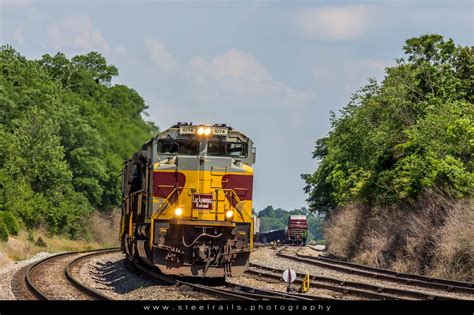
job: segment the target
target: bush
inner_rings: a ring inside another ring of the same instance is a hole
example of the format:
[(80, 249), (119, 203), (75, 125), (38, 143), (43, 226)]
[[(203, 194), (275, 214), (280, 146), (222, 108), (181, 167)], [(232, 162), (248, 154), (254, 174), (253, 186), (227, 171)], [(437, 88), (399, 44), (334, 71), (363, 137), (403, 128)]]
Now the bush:
[(19, 226), (18, 222), (11, 212), (7, 211), (8, 212), (0, 212), (0, 217), (7, 228), (10, 235), (18, 235), (19, 230)]
[(41, 236), (39, 236), (34, 245), (40, 247), (45, 247), (46, 249), (47, 245), (46, 243)]
[(0, 221), (0, 240), (3, 241), (8, 241), (8, 229), (4, 222), (2, 221)]
[(30, 242), (34, 242), (34, 238), (33, 233), (31, 230), (28, 230), (28, 241)]

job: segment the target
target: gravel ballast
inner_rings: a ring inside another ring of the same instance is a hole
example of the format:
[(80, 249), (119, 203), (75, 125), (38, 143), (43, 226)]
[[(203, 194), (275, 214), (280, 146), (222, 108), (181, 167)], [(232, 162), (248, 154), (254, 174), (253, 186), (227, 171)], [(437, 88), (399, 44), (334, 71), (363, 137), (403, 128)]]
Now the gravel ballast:
[(125, 267), (125, 256), (120, 253), (113, 253), (92, 258), (85, 264), (81, 268), (79, 272), (79, 279), (82, 283), (91, 287), (103, 294), (113, 299), (122, 300), (213, 300), (214, 298), (195, 291), (188, 287), (163, 284), (148, 276), (139, 272), (133, 272)]
[[(335, 278), (344, 281), (352, 281), (370, 284), (384, 287), (388, 287), (413, 291), (417, 291), (429, 294), (450, 297), (460, 299), (473, 299), (472, 295), (461, 293), (453, 293), (440, 290), (431, 289), (395, 283), (384, 280), (373, 279), (341, 272), (301, 262), (291, 260), (287, 258), (280, 257), (276, 255), (278, 249), (267, 248), (263, 247), (254, 252), (251, 256), (250, 260), (252, 263), (278, 269), (292, 269), (300, 273), (304, 273), (308, 272), (312, 275)], [(302, 249), (301, 253), (307, 254), (316, 253), (312, 249)], [(290, 248), (283, 253), (291, 255), (297, 255), (293, 253), (296, 249)]]
[(0, 271), (0, 300), (17, 300), (12, 290), (12, 286), (11, 285), (12, 279), (17, 272), (22, 268), (42, 259), (46, 258), (52, 255), (52, 254), (45, 252), (41, 252), (28, 259), (15, 262), (3, 267)]

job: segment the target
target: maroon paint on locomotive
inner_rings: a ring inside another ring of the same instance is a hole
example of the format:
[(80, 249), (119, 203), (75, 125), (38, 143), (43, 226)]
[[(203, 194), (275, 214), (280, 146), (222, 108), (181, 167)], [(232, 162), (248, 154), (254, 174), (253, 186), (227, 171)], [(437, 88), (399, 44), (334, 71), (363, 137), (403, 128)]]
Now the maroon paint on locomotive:
[[(222, 188), (226, 189), (230, 189), (234, 190), (238, 197), (241, 201), (248, 200), (252, 200), (253, 182), (253, 175), (245, 175), (229, 174), (222, 177)], [(232, 205), (234, 208), (237, 204), (237, 201), (233, 194), (229, 192), (226, 192), (225, 195), (227, 199)]]
[(184, 174), (180, 172), (154, 172), (153, 177), (153, 196), (163, 198), (167, 198), (175, 188), (178, 188), (174, 194), (169, 199), (170, 203), (175, 202), (176, 198), (182, 192), (184, 185), (185, 187), (186, 178)]

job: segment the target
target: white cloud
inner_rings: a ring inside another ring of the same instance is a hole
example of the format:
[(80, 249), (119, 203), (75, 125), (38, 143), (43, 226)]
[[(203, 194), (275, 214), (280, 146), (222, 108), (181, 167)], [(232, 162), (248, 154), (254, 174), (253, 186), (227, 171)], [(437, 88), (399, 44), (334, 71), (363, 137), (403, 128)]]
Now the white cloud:
[(230, 50), (223, 54), (216, 56), (208, 63), (201, 57), (196, 57), (191, 60), (191, 68), (196, 74), (203, 75), (210, 75), (218, 79), (232, 79), (259, 82), (267, 80), (271, 80), (271, 77), (267, 70), (252, 56), (244, 52), (237, 50)]
[(372, 8), (368, 6), (358, 5), (346, 5), (342, 6), (332, 6), (310, 7), (298, 10), (294, 17), (294, 23), (303, 36), (310, 39), (348, 40), (356, 39), (362, 36), (367, 29), (369, 18)]
[[(263, 108), (273, 107), (298, 106), (307, 104), (313, 97), (313, 93), (303, 90), (293, 88), (284, 83), (274, 79), (264, 65), (253, 56), (241, 50), (233, 49), (210, 58), (199, 56), (192, 57), (188, 63), (180, 63), (167, 48), (166, 44), (159, 40), (145, 37), (145, 46), (153, 63), (161, 70), (161, 75), (165, 75), (166, 80), (170, 80), (170, 74), (177, 80), (193, 101), (200, 104), (202, 112), (206, 110), (214, 111), (216, 103), (248, 107), (257, 106)], [(162, 98), (157, 104), (161, 108), (166, 110), (165, 102)]]
[(241, 106), (246, 106), (245, 101), (250, 106), (296, 106), (305, 104), (314, 97), (312, 93), (290, 87), (286, 84), (274, 79), (266, 68), (253, 56), (245, 52), (233, 49), (228, 51), (223, 54), (215, 56), (208, 62), (202, 57), (196, 57), (191, 60), (190, 65), (191, 70), (190, 72), (193, 88), (198, 98), (203, 98), (201, 100), (218, 98), (225, 99), (230, 102), (233, 98), (241, 102)]
[(33, 2), (33, 0), (0, 0), (0, 10), (7, 9), (23, 9), (31, 6)]
[(169, 74), (177, 72), (178, 66), (173, 55), (169, 53), (165, 45), (161, 41), (147, 37), (145, 40), (145, 45), (148, 52), (152, 61), (163, 71)]
[(70, 48), (83, 52), (97, 51), (106, 55), (115, 54), (121, 55), (125, 53), (125, 49), (122, 47), (112, 47), (105, 39), (100, 31), (95, 28), (89, 16), (68, 16), (55, 23), (50, 24), (48, 28), (48, 45), (55, 49)]

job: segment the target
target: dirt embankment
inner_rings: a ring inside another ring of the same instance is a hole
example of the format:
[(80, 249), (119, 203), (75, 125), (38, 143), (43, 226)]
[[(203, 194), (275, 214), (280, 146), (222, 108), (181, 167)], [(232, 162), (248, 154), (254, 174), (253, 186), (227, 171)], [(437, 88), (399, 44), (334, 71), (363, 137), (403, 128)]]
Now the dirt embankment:
[(397, 205), (385, 208), (371, 208), (352, 204), (336, 211), (328, 221), (325, 227), (325, 237), (327, 241), (328, 250), (331, 254), (349, 259), (355, 262), (402, 272), (417, 273), (431, 276), (472, 282), (474, 278), (474, 230), (472, 226), (474, 219), (474, 212), (471, 199), (460, 201), (455, 201), (440, 194), (427, 193), (414, 204)]

